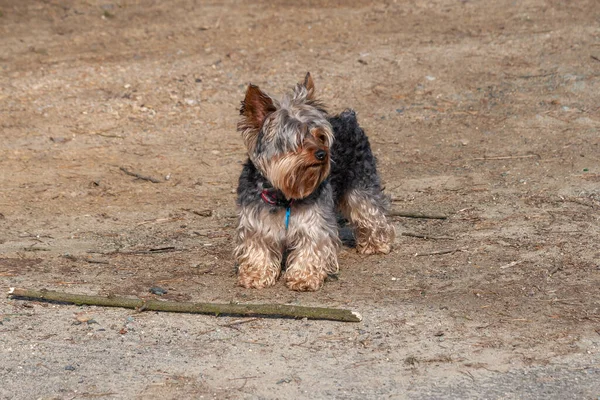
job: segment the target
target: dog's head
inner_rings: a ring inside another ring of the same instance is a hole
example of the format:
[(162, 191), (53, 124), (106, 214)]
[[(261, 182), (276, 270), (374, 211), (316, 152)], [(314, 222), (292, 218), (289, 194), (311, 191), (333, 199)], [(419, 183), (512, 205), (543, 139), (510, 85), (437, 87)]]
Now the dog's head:
[(279, 102), (260, 90), (257, 86), (249, 85), (240, 112), (242, 117), (237, 129), (242, 133), (250, 159), (267, 180), (284, 194), (288, 200), (307, 198), (323, 181), (330, 173), (330, 148), (334, 138), (331, 126), (327, 119), (327, 114), (320, 102), (314, 98), (315, 87), (311, 76), (308, 72), (303, 82), (297, 84), (292, 93), (283, 97)]

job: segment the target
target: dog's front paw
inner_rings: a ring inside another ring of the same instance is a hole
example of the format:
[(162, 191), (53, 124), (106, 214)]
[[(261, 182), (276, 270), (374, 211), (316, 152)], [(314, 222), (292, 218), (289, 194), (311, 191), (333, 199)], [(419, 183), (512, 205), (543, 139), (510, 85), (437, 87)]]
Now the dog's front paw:
[(277, 270), (266, 268), (259, 268), (248, 266), (240, 266), (238, 274), (238, 284), (245, 288), (251, 288), (260, 289), (272, 286), (275, 284), (279, 275), (279, 271)]
[(368, 255), (375, 254), (388, 254), (392, 249), (391, 243), (383, 242), (376, 242), (378, 243), (370, 242), (365, 243), (357, 243), (357, 251), (362, 254)]
[(391, 251), (395, 236), (395, 230), (392, 224), (385, 224), (383, 228), (379, 228), (371, 231), (364, 231), (358, 233), (356, 248), (359, 253), (368, 255), (373, 254), (387, 254)]
[(289, 289), (297, 291), (316, 291), (320, 289), (323, 285), (326, 275), (327, 274), (322, 273), (318, 273), (308, 274), (303, 271), (287, 272), (285, 276), (286, 281), (286, 285)]

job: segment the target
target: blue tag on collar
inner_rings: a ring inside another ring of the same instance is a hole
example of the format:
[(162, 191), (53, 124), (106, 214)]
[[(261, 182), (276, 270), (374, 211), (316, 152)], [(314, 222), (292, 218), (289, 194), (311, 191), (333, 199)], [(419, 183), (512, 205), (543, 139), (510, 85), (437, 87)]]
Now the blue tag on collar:
[(291, 211), (291, 207), (288, 206), (286, 209), (285, 222), (285, 228), (287, 232), (289, 226), (289, 222)]

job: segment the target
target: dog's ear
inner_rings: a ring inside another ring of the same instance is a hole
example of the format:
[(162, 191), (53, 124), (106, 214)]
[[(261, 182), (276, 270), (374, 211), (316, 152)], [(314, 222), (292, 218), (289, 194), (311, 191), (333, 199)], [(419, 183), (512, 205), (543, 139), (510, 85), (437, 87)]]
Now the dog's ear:
[(258, 86), (250, 84), (247, 89), (244, 100), (242, 102), (240, 110), (240, 114), (242, 118), (238, 124), (238, 129), (242, 134), (244, 140), (249, 151), (252, 152), (256, 144), (256, 141), (261, 128), (267, 116), (276, 110), (272, 100), (269, 96), (260, 90)]
[(307, 73), (304, 80), (303, 85), (306, 89), (308, 94), (307, 97), (310, 100), (314, 100), (315, 90), (314, 82), (310, 73), (311, 72), (307, 72)]
[(240, 111), (245, 123), (246, 127), (253, 128), (259, 130), (267, 116), (275, 110), (275, 107), (271, 98), (266, 94), (260, 90), (258, 86), (250, 84), (247, 89)]

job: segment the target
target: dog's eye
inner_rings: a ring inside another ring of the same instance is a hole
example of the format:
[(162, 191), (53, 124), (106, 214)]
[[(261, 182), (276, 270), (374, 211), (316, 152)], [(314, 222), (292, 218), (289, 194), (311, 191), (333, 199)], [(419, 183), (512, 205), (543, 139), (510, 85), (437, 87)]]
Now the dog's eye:
[(318, 130), (314, 130), (313, 132), (313, 136), (322, 144), (326, 144), (327, 138), (325, 134), (320, 129)]

